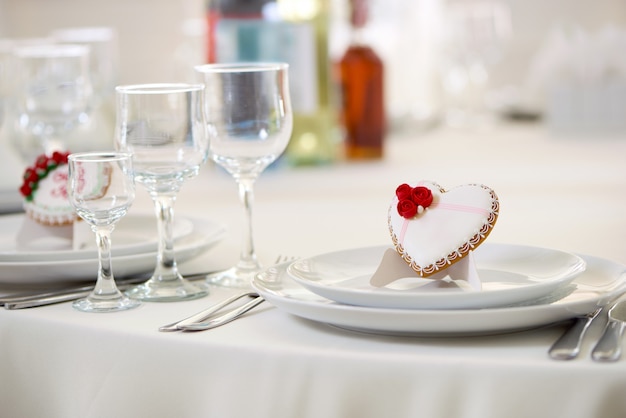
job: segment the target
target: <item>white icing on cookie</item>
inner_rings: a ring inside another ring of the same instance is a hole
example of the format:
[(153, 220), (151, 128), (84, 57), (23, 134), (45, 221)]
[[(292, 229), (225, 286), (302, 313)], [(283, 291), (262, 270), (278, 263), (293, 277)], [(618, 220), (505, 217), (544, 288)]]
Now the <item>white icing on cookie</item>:
[(24, 208), (26, 212), (31, 218), (44, 225), (68, 225), (74, 222), (76, 218), (74, 209), (69, 202), (67, 194), (68, 168), (67, 163), (57, 167), (53, 170), (44, 178), (39, 181), (37, 188), (32, 200), (24, 202)]
[(424, 181), (414, 184), (410, 187), (423, 186), (431, 190), (433, 198), (432, 203), (421, 212), (409, 219), (405, 218), (398, 213), (398, 197), (394, 196), (389, 208), (388, 221), (390, 231), (395, 249), (417, 274), (425, 277), (449, 266), (465, 256), (483, 242), (491, 231), (497, 219), (499, 210), (499, 201), (494, 191), (487, 186), (475, 184), (462, 185), (446, 191), (436, 183)]

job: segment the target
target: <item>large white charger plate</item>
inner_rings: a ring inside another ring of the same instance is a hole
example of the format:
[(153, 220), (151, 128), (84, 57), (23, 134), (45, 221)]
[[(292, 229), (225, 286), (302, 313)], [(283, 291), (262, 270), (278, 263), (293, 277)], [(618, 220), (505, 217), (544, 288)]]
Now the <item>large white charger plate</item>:
[(570, 285), (560, 289), (553, 294), (522, 305), (496, 308), (453, 310), (396, 309), (353, 306), (337, 303), (311, 292), (294, 281), (286, 271), (288, 263), (268, 269), (256, 276), (252, 284), (256, 291), (266, 300), (277, 308), (295, 316), (360, 332), (390, 335), (413, 336), (455, 336), (496, 334), (535, 328), (566, 320), (575, 316), (585, 314), (607, 303), (626, 290), (626, 266), (605, 259), (582, 255), (587, 267), (585, 271), (576, 277)]
[(370, 279), (378, 267), (384, 254), (390, 247), (386, 246), (368, 247), (332, 252), (296, 261), (287, 270), (294, 280), (312, 292), (334, 301), (353, 305), (386, 308), (419, 309), (461, 309), (498, 307), (531, 300), (545, 295), (570, 282), (585, 269), (585, 261), (580, 257), (566, 252), (529, 246), (485, 243), (474, 251), (474, 258), (482, 286), (481, 290), (474, 290), (465, 283), (463, 287), (452, 281), (426, 279), (416, 276), (402, 279), (382, 288), (370, 285)]
[[(23, 221), (25, 214), (17, 214), (13, 215), (0, 216), (0, 262), (32, 262), (89, 259), (97, 258), (97, 251), (94, 238), (88, 237), (87, 245), (83, 248), (78, 250), (64, 249), (58, 249), (44, 250), (35, 248), (17, 248), (16, 237)], [(112, 236), (113, 242), (112, 253), (113, 257), (143, 253), (156, 250), (158, 243), (156, 220), (154, 214), (127, 214), (116, 225)], [(173, 236), (175, 242), (192, 233), (194, 226), (192, 221), (184, 217), (178, 217), (174, 219)], [(56, 243), (62, 248), (70, 245), (63, 240), (57, 239)], [(93, 235), (90, 230), (88, 233)]]
[[(91, 258), (68, 260), (29, 262), (0, 262), (0, 284), (11, 285), (45, 285), (91, 281), (96, 279), (98, 264), (97, 255)], [(187, 218), (192, 224), (191, 232), (175, 242), (175, 254), (177, 262), (181, 263), (207, 250), (225, 237), (226, 229), (224, 225), (213, 221), (193, 218)], [(156, 264), (156, 248), (155, 250), (135, 254), (113, 257), (112, 261), (115, 278), (122, 278), (153, 271)], [(113, 246), (115, 246), (115, 231), (113, 237)]]

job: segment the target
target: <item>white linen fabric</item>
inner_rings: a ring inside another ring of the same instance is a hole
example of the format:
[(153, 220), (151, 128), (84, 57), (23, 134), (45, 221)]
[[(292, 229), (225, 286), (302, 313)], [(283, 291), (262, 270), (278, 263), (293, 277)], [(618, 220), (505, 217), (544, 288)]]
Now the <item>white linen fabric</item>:
[[(209, 298), (177, 303), (147, 303), (138, 309), (110, 314), (87, 314), (74, 311), (68, 303), (28, 310), (0, 311), (0, 416), (14, 418), (179, 417), (325, 417), (452, 417), (477, 418), (522, 417), (626, 417), (626, 358), (614, 364), (593, 363), (590, 358), (591, 347), (602, 331), (604, 318), (592, 326), (577, 360), (559, 362), (548, 359), (547, 348), (566, 329), (564, 324), (523, 332), (481, 337), (415, 338), (361, 334), (294, 317), (265, 303), (241, 319), (217, 329), (196, 333), (159, 333), (156, 328), (196, 312), (236, 292), (214, 287)], [(257, 249), (264, 264), (271, 264), (278, 255), (308, 256), (360, 246), (390, 244), (386, 221), (387, 209), (398, 184), (427, 177), (447, 188), (471, 182), (485, 184), (497, 191), (501, 204), (500, 218), (488, 240), (552, 248), (598, 256), (626, 263), (626, 193), (626, 141), (604, 138), (569, 140), (552, 137), (539, 125), (497, 127), (488, 132), (472, 133), (443, 130), (412, 136), (395, 135), (388, 140), (385, 160), (310, 168), (276, 167), (258, 180), (254, 218)], [(177, 214), (204, 217), (229, 225), (228, 239), (181, 267), (186, 272), (225, 268), (236, 261), (240, 245), (242, 216), (232, 180), (213, 166), (205, 166), (201, 175), (185, 184), (177, 200)], [(150, 198), (139, 192), (133, 211), (150, 210)]]

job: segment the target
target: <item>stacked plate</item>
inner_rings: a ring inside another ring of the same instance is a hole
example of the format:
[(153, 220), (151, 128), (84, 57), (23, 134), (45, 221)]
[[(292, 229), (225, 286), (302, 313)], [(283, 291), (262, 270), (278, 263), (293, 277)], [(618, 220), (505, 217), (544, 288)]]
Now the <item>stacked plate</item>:
[[(0, 216), (0, 285), (7, 286), (37, 285), (41, 284), (48, 285), (79, 281), (94, 281), (98, 266), (97, 251), (94, 238), (86, 248), (79, 250), (26, 250), (17, 248), (16, 237), (22, 224), (24, 214)], [(119, 221), (112, 236), (113, 271), (117, 278), (151, 272), (155, 265), (158, 242), (157, 237), (156, 220), (153, 214), (128, 214)], [(177, 261), (182, 262), (206, 250), (224, 237), (226, 229), (223, 225), (206, 220), (180, 217), (175, 219), (174, 230), (175, 248)]]
[(564, 320), (593, 310), (626, 289), (626, 266), (592, 256), (580, 256), (561, 251), (528, 246), (486, 243), (476, 249), (474, 256), (482, 286), (481, 290), (471, 290), (452, 281), (411, 278), (402, 279), (382, 288), (370, 286), (370, 279), (389, 247), (383, 246), (360, 248), (328, 253), (271, 268), (258, 275), (253, 282), (255, 289), (268, 301), (280, 309), (304, 318), (362, 332), (424, 336), (492, 334), (533, 328)]

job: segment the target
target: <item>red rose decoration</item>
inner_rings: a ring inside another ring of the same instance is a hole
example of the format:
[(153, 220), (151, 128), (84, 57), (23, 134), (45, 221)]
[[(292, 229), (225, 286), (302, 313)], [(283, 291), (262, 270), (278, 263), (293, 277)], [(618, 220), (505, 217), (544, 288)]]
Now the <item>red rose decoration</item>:
[(411, 198), (416, 205), (425, 208), (431, 205), (433, 198), (431, 190), (425, 187), (420, 186), (413, 188), (411, 194)]
[(27, 184), (23, 184), (19, 189), (22, 195), (25, 196), (29, 196), (32, 192), (32, 188)]
[(396, 188), (396, 195), (399, 201), (397, 207), (398, 213), (403, 217), (407, 219), (413, 218), (416, 214), (420, 214), (433, 203), (433, 196), (431, 190), (422, 186), (412, 187), (407, 184), (402, 184)]
[(42, 155), (38, 156), (35, 162), (35, 168), (45, 170), (48, 166), (48, 157), (45, 155)]
[(62, 164), (66, 164), (68, 161), (68, 157), (69, 153), (63, 153), (56, 151), (52, 154), (51, 160), (58, 165)]
[(25, 171), (23, 178), (25, 182), (35, 182), (39, 180), (39, 176), (35, 170), (31, 168), (27, 168)]
[(408, 219), (414, 217), (417, 213), (418, 209), (414, 202), (408, 199), (404, 199), (399, 201), (397, 207), (398, 213), (403, 217)]
[(411, 195), (412, 187), (407, 184), (403, 184), (399, 186), (398, 186), (396, 190), (396, 195), (401, 202), (401, 200), (410, 199)]

